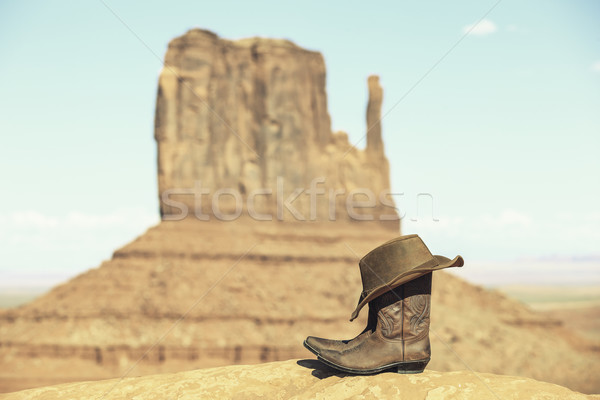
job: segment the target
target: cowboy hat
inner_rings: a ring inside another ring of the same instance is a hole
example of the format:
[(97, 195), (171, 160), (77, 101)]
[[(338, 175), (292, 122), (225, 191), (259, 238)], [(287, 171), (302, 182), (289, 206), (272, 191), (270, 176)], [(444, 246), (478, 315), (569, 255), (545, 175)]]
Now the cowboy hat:
[(402, 236), (387, 242), (371, 251), (360, 260), (359, 264), (363, 286), (363, 290), (359, 298), (358, 304), (351, 317), (351, 321), (357, 317), (360, 311), (368, 302), (385, 293), (407, 282), (434, 271), (451, 267), (460, 267), (464, 265), (464, 259), (459, 255), (451, 260), (443, 256), (433, 255), (417, 234)]

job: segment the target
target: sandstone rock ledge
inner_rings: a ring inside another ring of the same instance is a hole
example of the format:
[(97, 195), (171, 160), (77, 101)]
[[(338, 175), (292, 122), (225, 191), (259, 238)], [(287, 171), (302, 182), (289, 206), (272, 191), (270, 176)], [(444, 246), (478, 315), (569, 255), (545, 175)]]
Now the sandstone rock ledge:
[(393, 373), (385, 373), (373, 376), (346, 376), (331, 369), (314, 360), (290, 360), (249, 366), (239, 365), (197, 370), (177, 373), (88, 382), (81, 382), (31, 389), (0, 396), (0, 400), (19, 399), (182, 399), (252, 399), (258, 398), (277, 399), (387, 399), (392, 398), (415, 399), (553, 399), (600, 399), (600, 395), (585, 395), (560, 386), (527, 378), (461, 371), (443, 373), (430, 370), (418, 375), (401, 375)]

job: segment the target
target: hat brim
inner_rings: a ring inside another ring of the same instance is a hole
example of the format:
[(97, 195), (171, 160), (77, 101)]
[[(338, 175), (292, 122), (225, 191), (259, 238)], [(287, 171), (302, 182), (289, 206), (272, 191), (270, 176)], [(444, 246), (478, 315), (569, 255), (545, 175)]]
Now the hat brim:
[(416, 267), (410, 270), (404, 272), (396, 277), (391, 281), (387, 283), (382, 281), (382, 285), (379, 286), (367, 293), (362, 293), (357, 306), (351, 316), (350, 322), (351, 321), (358, 317), (360, 310), (369, 302), (375, 298), (405, 283), (431, 272), (452, 267), (461, 267), (465, 264), (463, 258), (459, 255), (452, 260), (443, 256), (435, 255), (434, 258), (437, 262), (437, 265), (432, 266), (429, 262)]

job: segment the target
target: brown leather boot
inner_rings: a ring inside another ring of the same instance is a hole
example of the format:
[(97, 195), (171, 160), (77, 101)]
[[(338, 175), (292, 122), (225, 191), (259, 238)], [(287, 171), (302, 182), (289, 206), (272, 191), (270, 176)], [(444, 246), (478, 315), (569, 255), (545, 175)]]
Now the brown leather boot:
[(407, 235), (389, 241), (368, 253), (359, 263), (363, 287), (357, 306), (351, 317), (351, 321), (355, 319), (364, 305), (369, 304), (369, 316), (367, 325), (361, 334), (351, 340), (332, 340), (309, 336), (304, 342), (305, 347), (315, 354), (319, 359), (333, 367), (348, 372), (360, 374), (369, 374), (393, 368), (399, 372), (410, 373), (422, 372), (429, 360), (430, 354), (428, 333), (431, 286), (431, 273), (442, 268), (461, 267), (464, 263), (462, 257), (458, 256), (451, 260), (443, 256), (433, 255), (417, 235)]
[(404, 284), (382, 295), (370, 303), (370, 307), (374, 302), (378, 307), (376, 329), (364, 332), (353, 345), (340, 346), (336, 348), (322, 349), (318, 355), (318, 359), (330, 366), (342, 371), (357, 374), (371, 374), (394, 368), (399, 373), (421, 373), (431, 358), (429, 335), (431, 287), (432, 272), (421, 277)]

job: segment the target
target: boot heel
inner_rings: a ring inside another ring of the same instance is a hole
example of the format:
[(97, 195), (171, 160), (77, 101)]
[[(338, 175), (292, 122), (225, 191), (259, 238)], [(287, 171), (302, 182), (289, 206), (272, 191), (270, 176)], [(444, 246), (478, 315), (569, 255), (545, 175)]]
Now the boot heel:
[(399, 374), (413, 374), (422, 373), (429, 361), (429, 359), (424, 360), (409, 362), (405, 362), (396, 366), (396, 372)]

